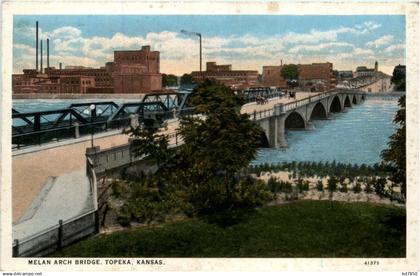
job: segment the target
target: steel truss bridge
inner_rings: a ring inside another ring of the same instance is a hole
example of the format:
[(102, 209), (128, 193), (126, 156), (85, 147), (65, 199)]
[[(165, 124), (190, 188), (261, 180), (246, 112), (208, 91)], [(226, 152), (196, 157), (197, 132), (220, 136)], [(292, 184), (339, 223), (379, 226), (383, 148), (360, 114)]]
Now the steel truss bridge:
[[(169, 92), (167, 93), (160, 93), (148, 94), (143, 97), (141, 101), (124, 103), (119, 105), (112, 101), (90, 102), (71, 104), (67, 108), (44, 111), (22, 113), (12, 108), (12, 143), (14, 148), (18, 148), (53, 141), (115, 129), (123, 128), (130, 125), (131, 115), (137, 115), (140, 123), (145, 120), (150, 119), (156, 120), (160, 122), (175, 116), (193, 114), (195, 109), (187, 106), (190, 92)], [(91, 105), (95, 106), (91, 111)]]

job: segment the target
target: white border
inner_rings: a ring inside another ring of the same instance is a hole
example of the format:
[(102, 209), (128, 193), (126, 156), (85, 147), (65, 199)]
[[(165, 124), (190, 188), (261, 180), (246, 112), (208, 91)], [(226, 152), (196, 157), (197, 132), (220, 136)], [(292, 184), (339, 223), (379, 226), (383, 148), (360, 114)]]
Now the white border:
[[(209, 2), (185, 1), (164, 2), (150, 1), (140, 3), (131, 1), (118, 2), (108, 1), (63, 1), (59, 3), (47, 1), (11, 1), (2, 3), (1, 24), (1, 35), (2, 89), (0, 94), (1, 106), (0, 122), (1, 138), (0, 150), (1, 158), (0, 167), (1, 187), (0, 202), (1, 206), (0, 249), (0, 269), (5, 270), (35, 271), (80, 270), (88, 271), (109, 270), (177, 271), (328, 271), (417, 271), (419, 263), (418, 198), (419, 161), (418, 154), (418, 108), (419, 104), (418, 89), (418, 2), (322, 2), (305, 1), (299, 2), (258, 2), (251, 1), (231, 2), (213, 1)], [(211, 258), (189, 259), (167, 258), (164, 266), (139, 266), (133, 267), (121, 266), (28, 266), (26, 258), (11, 258), (12, 251), (11, 226), (11, 133), (10, 129), (11, 107), (12, 42), (13, 15), (32, 14), (93, 14), (208, 14), (245, 14), (294, 15), (356, 15), (401, 14), (406, 16), (406, 31), (407, 79), (407, 150), (407, 175), (409, 181), (407, 207), (407, 259), (374, 259), (380, 262), (380, 266), (365, 266), (364, 261), (373, 259), (358, 258), (334, 259), (317, 258), (305, 259), (281, 259), (269, 258), (235, 259)]]

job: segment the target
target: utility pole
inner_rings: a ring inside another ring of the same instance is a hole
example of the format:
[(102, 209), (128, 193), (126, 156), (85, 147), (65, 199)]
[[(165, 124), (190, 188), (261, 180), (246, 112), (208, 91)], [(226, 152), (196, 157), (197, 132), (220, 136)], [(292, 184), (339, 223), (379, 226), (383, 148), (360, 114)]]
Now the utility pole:
[(201, 78), (203, 76), (202, 73), (202, 37), (201, 33), (187, 31), (185, 30), (181, 30), (180, 32), (186, 35), (193, 36), (198, 36), (199, 38), (199, 60), (200, 64), (199, 65)]

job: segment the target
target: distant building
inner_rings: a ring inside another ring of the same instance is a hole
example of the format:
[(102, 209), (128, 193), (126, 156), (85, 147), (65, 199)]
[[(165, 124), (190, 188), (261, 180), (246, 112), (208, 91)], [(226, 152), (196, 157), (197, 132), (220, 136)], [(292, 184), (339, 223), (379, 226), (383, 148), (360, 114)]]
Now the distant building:
[(216, 62), (206, 62), (206, 70), (202, 72), (196, 71), (192, 71), (191, 75), (193, 79), (196, 83), (200, 83), (206, 79), (212, 79), (227, 86), (234, 88), (246, 89), (247, 88), (259, 85), (258, 76), (258, 71), (250, 70), (232, 70), (232, 65), (217, 65)]
[(340, 82), (340, 86), (353, 89), (357, 89), (368, 92), (388, 92), (392, 90), (391, 80), (390, 76), (380, 71), (379, 70), (378, 62), (376, 60), (374, 68), (368, 68), (365, 66), (359, 66), (357, 67), (353, 78)]
[(129, 93), (146, 93), (154, 91), (158, 91), (162, 89), (162, 77), (159, 71), (160, 64), (158, 51), (150, 51), (150, 46), (143, 46), (141, 50), (125, 51), (114, 51), (114, 61), (106, 63), (105, 67), (97, 68), (78, 66), (66, 66), (65, 69), (52, 67), (42, 68), (38, 71), (35, 69), (24, 69), (22, 74), (16, 74), (12, 75), (12, 89), (13, 93), (73, 93), (77, 94), (82, 93), (116, 93), (120, 94)]
[(376, 60), (375, 63), (374, 68), (368, 68), (365, 66), (358, 66), (356, 69), (355, 74), (354, 72), (354, 77), (375, 77), (378, 72), (378, 63)]
[(307, 91), (327, 91), (335, 89), (337, 84), (336, 78), (335, 74), (333, 70), (333, 64), (328, 62), (324, 63), (300, 64), (299, 67), (299, 86), (302, 90)]
[(263, 85), (268, 87), (287, 88), (287, 84), (286, 80), (282, 77), (281, 73), (282, 65), (278, 66), (263, 66), (262, 81)]
[[(298, 64), (299, 72), (299, 77), (298, 81), (299, 83), (300, 89), (307, 91), (328, 91), (334, 89), (336, 86), (336, 77), (334, 72), (332, 63), (314, 63), (310, 64)], [(287, 88), (287, 81), (282, 77), (281, 72), (284, 65), (279, 65), (277, 66), (263, 66), (262, 83), (265, 86), (275, 87), (282, 88)]]
[(349, 70), (347, 71), (338, 71), (337, 76), (337, 81), (341, 81), (348, 80), (353, 78), (353, 71)]

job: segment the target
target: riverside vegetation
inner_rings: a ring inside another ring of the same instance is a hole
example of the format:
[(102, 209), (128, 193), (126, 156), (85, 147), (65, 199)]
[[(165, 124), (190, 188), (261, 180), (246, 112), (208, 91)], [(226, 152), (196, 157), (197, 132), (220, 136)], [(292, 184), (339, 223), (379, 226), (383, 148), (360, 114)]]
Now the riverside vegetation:
[[(227, 88), (209, 80), (194, 89), (191, 102), (204, 117), (180, 117), (180, 132), (185, 144), (175, 148), (168, 148), (168, 137), (159, 134), (152, 125), (131, 130), (133, 152), (138, 155), (147, 155), (149, 162), (158, 169), (152, 174), (126, 174), (124, 180), (112, 181), (111, 188), (112, 194), (108, 202), (109, 209), (113, 209), (119, 223), (125, 227), (139, 224), (146, 227), (132, 229), (94, 237), (55, 254), (59, 256), (159, 256), (198, 257), (203, 256), (331, 257), (405, 257), (405, 208), (401, 207), (405, 200), (405, 179), (395, 178), (395, 172), (401, 174), (400, 162), (393, 161), (400, 149), (392, 141), (388, 150), (394, 152), (381, 163), (373, 166), (333, 163), (296, 162), (250, 166), (261, 140), (262, 130), (245, 115), (239, 113), (243, 101)], [(387, 198), (400, 206), (357, 202), (334, 202), (334, 194), (363, 194), (375, 194), (380, 198)], [(313, 192), (326, 193), (328, 201), (293, 201)], [(276, 172), (285, 172), (288, 179), (280, 179), (275, 176)], [(288, 203), (274, 206), (279, 198)]]

